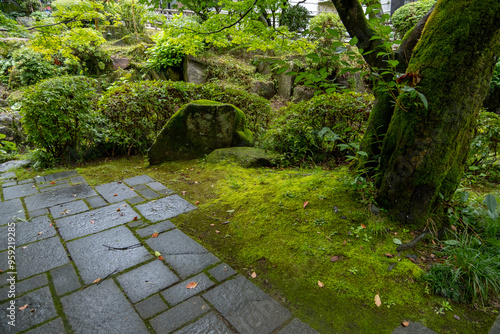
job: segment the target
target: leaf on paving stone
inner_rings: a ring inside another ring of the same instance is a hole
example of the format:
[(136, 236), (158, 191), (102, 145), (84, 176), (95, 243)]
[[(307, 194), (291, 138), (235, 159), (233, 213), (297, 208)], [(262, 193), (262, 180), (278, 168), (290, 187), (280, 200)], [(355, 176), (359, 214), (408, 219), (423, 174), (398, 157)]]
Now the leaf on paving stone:
[(25, 304), (24, 306), (19, 307), (19, 310), (22, 311), (26, 309), (28, 305), (29, 304)]
[(187, 284), (186, 289), (192, 289), (197, 288), (195, 287), (199, 284), (195, 282), (191, 282)]
[(116, 193), (112, 196), (118, 196), (118, 194)]
[(78, 195), (74, 194), (73, 197), (76, 197)]
[(366, 229), (366, 225), (364, 224), (359, 225), (364, 229)]
[(35, 185), (32, 185), (32, 188), (35, 188)]
[(118, 185), (119, 184), (123, 183), (121, 181), (117, 181)]
[(41, 231), (37, 233), (39, 234), (37, 235), (40, 235), (44, 232)]
[(380, 297), (378, 294), (374, 297), (374, 301), (377, 307), (380, 307), (381, 303), (382, 305)]
[(56, 182), (57, 181), (53, 181), (49, 183), (52, 185), (56, 183)]
[(163, 260), (165, 258), (163, 256), (159, 256), (158, 258), (159, 260)]
[(139, 217), (135, 216), (132, 221), (135, 221), (139, 219), (137, 218)]
[(121, 211), (120, 208), (117, 208), (116, 212), (117, 210), (117, 212)]
[(256, 278), (257, 276), (256, 272), (255, 271), (250, 275), (252, 278)]
[(96, 223), (94, 221), (90, 221), (91, 225), (92, 224)]
[(27, 246), (25, 246), (21, 248), (23, 249), (23, 250), (27, 248)]
[(160, 257), (161, 255), (161, 253), (157, 251), (156, 250), (154, 254), (156, 258), (157, 257)]
[(404, 327), (408, 327), (410, 323), (409, 321), (403, 321), (402, 324)]
[(48, 225), (50, 226), (48, 227), (52, 227), (52, 223)]
[(321, 288), (325, 287), (324, 286), (324, 284), (320, 281), (318, 279), (318, 286)]
[(306, 201), (303, 203), (303, 208), (305, 208), (308, 204), (310, 202)]
[(95, 283), (93, 284), (100, 282), (101, 278), (98, 278), (91, 283)]
[(151, 236), (153, 238), (159, 237), (157, 236), (159, 235), (158, 232), (155, 231)]
[(127, 207), (127, 204), (124, 204), (121, 206), (126, 207)]
[(135, 189), (131, 188), (130, 189), (131, 191), (135, 191)]

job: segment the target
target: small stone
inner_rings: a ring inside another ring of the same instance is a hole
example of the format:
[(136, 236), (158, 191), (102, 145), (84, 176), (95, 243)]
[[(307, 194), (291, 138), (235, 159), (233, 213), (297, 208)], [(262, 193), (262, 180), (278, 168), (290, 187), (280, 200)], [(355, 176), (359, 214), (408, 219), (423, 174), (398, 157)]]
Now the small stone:
[(461, 318), (457, 315), (454, 315), (454, 317), (458, 322), (460, 319)]
[(340, 259), (339, 258), (338, 256), (335, 256), (331, 257), (330, 261), (332, 262), (336, 262)]

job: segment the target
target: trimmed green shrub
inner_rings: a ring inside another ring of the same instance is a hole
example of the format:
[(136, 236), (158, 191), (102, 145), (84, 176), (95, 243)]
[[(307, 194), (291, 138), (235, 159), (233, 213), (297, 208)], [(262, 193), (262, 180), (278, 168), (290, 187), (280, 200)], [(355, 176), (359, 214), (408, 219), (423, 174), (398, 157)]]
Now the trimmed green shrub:
[(310, 100), (295, 104), (293, 103), (279, 110), (279, 116), (271, 125), (269, 131), (265, 134), (263, 146), (267, 149), (275, 151), (281, 154), (282, 163), (319, 162), (333, 161), (338, 163), (345, 159), (345, 155), (353, 152), (358, 145), (354, 143), (361, 137), (371, 109), (374, 99), (372, 95), (350, 92), (344, 93), (334, 93), (326, 95), (319, 95)]
[(304, 31), (307, 27), (309, 20), (309, 11), (303, 6), (299, 4), (294, 5), (290, 5), (284, 8), (280, 16), (280, 25), (285, 25), (289, 27), (289, 31), (294, 31), (299, 32)]
[(66, 161), (66, 162), (77, 161), (88, 155), (88, 149), (93, 146), (92, 125), (95, 115), (95, 108), (98, 96), (96, 92), (97, 81), (86, 77), (78, 76), (64, 76), (45, 80), (27, 89), (21, 110), (23, 126), (28, 136), (28, 141), (47, 152), (49, 157), (57, 162)]
[(266, 128), (270, 118), (270, 106), (268, 101), (256, 95), (242, 91), (223, 87), (214, 84), (198, 85), (192, 83), (165, 81), (140, 81), (126, 84), (112, 88), (104, 94), (99, 102), (99, 109), (107, 120), (107, 131), (105, 140), (114, 146), (111, 152), (122, 154), (130, 154), (134, 152), (144, 152), (153, 142), (159, 132), (171, 117), (181, 106), (194, 100), (204, 99), (233, 104), (245, 113), (250, 130), (256, 133), (260, 133)]
[(427, 13), (436, 2), (436, 0), (421, 0), (409, 3), (398, 8), (393, 14), (391, 18), (391, 21), (394, 27), (396, 35), (400, 38), (403, 38), (406, 33)]
[(32, 85), (44, 79), (60, 75), (62, 74), (63, 70), (45, 58), (44, 54), (27, 47), (25, 47), (13, 52), (12, 56), (12, 60), (14, 67), (11, 72), (9, 82), (9, 88), (14, 89), (23, 86), (27, 86)]

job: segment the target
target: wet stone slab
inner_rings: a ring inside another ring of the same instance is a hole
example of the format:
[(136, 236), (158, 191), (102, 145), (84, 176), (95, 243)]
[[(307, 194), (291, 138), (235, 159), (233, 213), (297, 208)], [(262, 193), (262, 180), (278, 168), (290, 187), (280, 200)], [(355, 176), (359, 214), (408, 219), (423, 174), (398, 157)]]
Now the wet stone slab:
[(69, 185), (69, 180), (61, 180), (57, 181), (54, 181), (42, 183), (39, 184), (39, 188), (41, 189), (45, 188), (49, 188), (56, 187), (62, 185)]
[(176, 329), (202, 315), (210, 310), (210, 307), (199, 297), (194, 297), (151, 319), (150, 323), (157, 333), (170, 333)]
[(149, 176), (145, 175), (140, 175), (142, 176), (138, 176), (130, 178), (123, 180), (125, 183), (131, 186), (135, 186), (141, 184), (149, 183), (150, 182), (154, 182), (155, 180)]
[(155, 294), (147, 299), (136, 304), (134, 306), (137, 311), (141, 317), (141, 318), (146, 319), (151, 317), (167, 309), (169, 307), (165, 303), (160, 297), (159, 294)]
[(168, 221), (161, 222), (156, 224), (150, 225), (144, 228), (140, 229), (136, 231), (142, 238), (150, 236), (154, 233), (157, 232), (157, 233), (161, 233), (174, 228), (176, 227), (173, 223), (167, 220)]
[(132, 303), (136, 303), (141, 300), (178, 282), (179, 278), (166, 266), (159, 260), (154, 261), (128, 272), (118, 277), (117, 280)]
[(133, 220), (138, 215), (129, 205), (124, 202), (103, 207), (99, 209), (77, 214), (72, 216), (61, 218), (55, 220), (60, 234), (65, 240), (69, 240), (101, 231), (109, 228), (127, 223)]
[[(182, 282), (168, 289), (161, 294), (170, 305), (175, 305), (209, 288), (215, 284), (203, 273)], [(185, 287), (192, 282), (197, 283), (196, 287), (189, 289)]]
[(65, 171), (52, 174), (43, 176), (43, 181), (41, 182), (51, 182), (56, 180), (68, 178), (73, 177), (79, 176), (77, 175), (79, 174), (75, 171), (71, 170), (72, 171)]
[(51, 271), (51, 275), (54, 285), (55, 290), (58, 295), (62, 295), (69, 292), (73, 291), (77, 289), (81, 286), (77, 275), (75, 270), (71, 264), (67, 264), (67, 265), (57, 268)]
[(146, 185), (148, 186), (155, 191), (159, 192), (161, 194), (165, 194), (169, 195), (174, 193), (175, 192), (171, 190), (159, 182), (157, 181), (149, 183)]
[(110, 278), (98, 284), (93, 285), (87, 288), (61, 298), (63, 309), (74, 332), (84, 334), (94, 333), (119, 334), (149, 334), (149, 332), (139, 316), (116, 285)]
[(137, 191), (140, 195), (149, 200), (151, 199), (155, 199), (160, 197), (163, 195), (158, 194), (158, 193), (150, 189), (142, 189), (144, 190), (139, 190)]
[(209, 270), (208, 273), (214, 277), (217, 281), (221, 282), (234, 275), (237, 273), (236, 271), (226, 264), (224, 263), (223, 263)]
[(93, 196), (95, 197), (90, 197), (86, 199), (89, 204), (93, 209), (95, 208), (99, 208), (107, 205), (108, 204), (102, 197), (98, 196)]
[(0, 221), (0, 225), (5, 225), (9, 223), (17, 221), (19, 217), (19, 219), (24, 219), (26, 218), (24, 209), (22, 203), (20, 199), (15, 199), (7, 201), (0, 202), (0, 215), (2, 218)]
[(10, 181), (12, 182), (7, 182), (2, 184), (2, 188), (5, 188), (14, 186), (18, 184), (16, 181)]
[(69, 263), (69, 260), (66, 252), (58, 237), (53, 237), (48, 239), (42, 240), (32, 244), (29, 244), (25, 249), (17, 248), (16, 256), (18, 279), (22, 279), (47, 271), (63, 265)]
[[(36, 290), (16, 299), (15, 302), (15, 326), (10, 326), (6, 320), (9, 313), (8, 307), (11, 307), (9, 302), (0, 305), (0, 317), (3, 321), (0, 321), (0, 332), (5, 334), (16, 333), (23, 331), (57, 316), (52, 297), (50, 293), (49, 287), (45, 287), (38, 290)], [(28, 303), (28, 307), (22, 311), (18, 310), (18, 308)]]
[(54, 219), (60, 218), (79, 213), (84, 212), (89, 210), (89, 209), (87, 205), (83, 200), (80, 200), (76, 201), (70, 202), (63, 204), (58, 205), (50, 208), (50, 212)]
[(158, 200), (149, 202), (144, 204), (138, 205), (136, 207), (144, 217), (152, 222), (157, 222), (169, 219), (176, 216), (190, 211), (196, 209), (196, 207), (179, 196), (177, 195), (172, 195)]
[(15, 295), (18, 296), (35, 289), (39, 288), (48, 284), (48, 280), (46, 275), (42, 274), (22, 281), (15, 281), (15, 288), (11, 290), (10, 281), (7, 286), (2, 287), (0, 290), (0, 301), (4, 301), (4, 300), (8, 299), (10, 293), (12, 293), (12, 290), (15, 290)]
[(220, 312), (239, 333), (244, 334), (249, 334), (270, 333), (291, 318), (291, 313), (256, 286), (243, 277), (239, 275), (236, 279), (230, 280), (206, 293), (202, 296)]
[(313, 329), (309, 326), (305, 324), (301, 321), (299, 319), (295, 318), (286, 326), (277, 333), (280, 334), (294, 334), (298, 333), (305, 334), (319, 334), (318, 332)]
[[(55, 236), (56, 232), (50, 220), (47, 216), (41, 216), (28, 221), (23, 221), (15, 223), (15, 240), (16, 246), (22, 245), (39, 240), (46, 239)], [(13, 236), (13, 234), (8, 234), (8, 229), (13, 227), (4, 226), (0, 227), (0, 250), (4, 250), (8, 248), (8, 236)]]
[[(204, 334), (208, 333), (227, 334), (233, 334), (234, 332), (230, 330), (226, 324), (218, 317), (212, 312), (211, 312), (200, 319), (176, 332), (174, 334)], [(301, 332), (296, 332), (293, 334), (304, 334)]]
[(53, 190), (38, 194), (27, 197), (25, 199), (26, 206), (29, 212), (38, 209), (51, 207), (60, 204), (80, 199), (97, 195), (97, 194), (91, 187), (86, 184), (79, 184), (77, 185), (71, 186)]
[(179, 230), (177, 229), (171, 231), (160, 234), (157, 238), (150, 238), (145, 242), (155, 251), (159, 251), (162, 255), (167, 263), (174, 268), (181, 278), (185, 278), (189, 276), (200, 272), (207, 267), (220, 261), (217, 258), (202, 246)]
[(0, 179), (15, 179), (17, 178), (15, 172), (4, 172), (6, 173), (1, 173), (0, 175)]
[(6, 200), (14, 199), (15, 198), (19, 198), (38, 193), (39, 192), (37, 188), (32, 186), (35, 184), (29, 183), (28, 184), (24, 184), (10, 187), (6, 188), (3, 191), (5, 201)]
[[(87, 285), (98, 278), (103, 278), (114, 272), (119, 272), (128, 268), (135, 266), (154, 257), (142, 246), (129, 229), (124, 226), (120, 226), (113, 229), (95, 234), (67, 243), (67, 248), (82, 278)], [(119, 248), (123, 248), (133, 246), (133, 248), (122, 250), (110, 250), (107, 246)], [(140, 245), (136, 248), (134, 245)]]
[(62, 321), (61, 318), (57, 318), (45, 324), (27, 332), (25, 333), (28, 334), (65, 334), (66, 332)]
[(105, 184), (96, 186), (95, 188), (104, 199), (110, 203), (114, 203), (126, 200), (137, 196), (136, 192), (130, 189), (126, 184), (119, 182), (113, 182)]
[(43, 209), (39, 209), (32, 211), (28, 212), (29, 217), (32, 218), (44, 215), (48, 215), (49, 213), (48, 209), (44, 208)]

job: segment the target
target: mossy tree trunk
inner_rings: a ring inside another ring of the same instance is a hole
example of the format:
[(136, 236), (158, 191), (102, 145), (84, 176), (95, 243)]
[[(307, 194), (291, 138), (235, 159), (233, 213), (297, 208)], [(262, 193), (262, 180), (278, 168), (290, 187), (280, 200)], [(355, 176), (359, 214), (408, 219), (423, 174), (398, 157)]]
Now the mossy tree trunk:
[[(424, 224), (429, 213), (442, 198), (447, 199), (454, 193), (461, 179), (469, 149), (476, 118), (492, 76), (495, 57), (500, 52), (500, 0), (440, 0), (425, 24), (424, 30), (413, 35), (420, 38), (414, 49), (404, 51), (406, 56), (411, 55), (406, 73), (419, 73), (422, 77), (415, 89), (423, 94), (428, 102), (428, 109), (424, 108), (420, 100), (410, 98), (406, 95), (398, 96), (398, 105), (405, 107), (395, 109), (387, 95), (378, 95), (378, 102), (371, 115), (364, 146), (374, 149), (376, 154), (377, 141), (383, 138), (383, 145), (379, 160), (377, 184), (381, 204), (397, 217), (408, 223)], [(369, 36), (365, 18), (359, 15), (359, 0), (332, 0), (351, 37), (357, 36), (361, 43)], [(379, 61), (365, 57), (366, 61), (372, 66)], [(376, 50), (377, 46), (364, 47), (358, 43), (365, 51)]]

